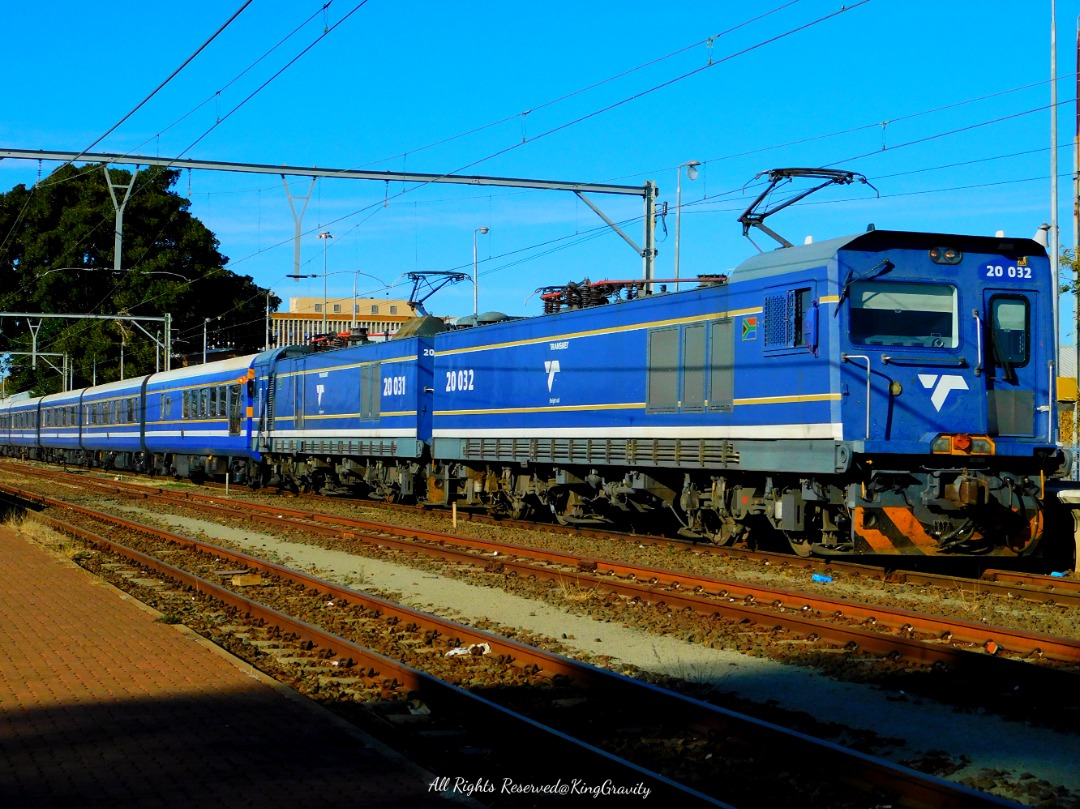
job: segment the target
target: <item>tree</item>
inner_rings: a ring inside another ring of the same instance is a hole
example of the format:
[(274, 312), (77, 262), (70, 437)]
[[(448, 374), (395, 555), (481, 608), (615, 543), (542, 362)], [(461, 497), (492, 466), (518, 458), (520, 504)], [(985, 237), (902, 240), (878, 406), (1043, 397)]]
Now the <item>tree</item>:
[[(180, 171), (155, 167), (137, 173), (124, 215), (121, 271), (114, 271), (114, 210), (102, 164), (77, 167), (67, 163), (31, 189), (22, 184), (0, 196), (0, 311), (162, 317), (167, 311), (173, 318), (173, 337), (182, 353), (201, 351), (204, 319), (213, 318), (216, 336), (249, 353), (263, 345), (266, 292), (249, 277), (228, 272), (216, 236), (188, 211), (190, 202), (172, 191)], [(121, 355), (126, 377), (153, 372), (159, 357), (155, 344), (133, 324), (121, 320), (41, 320), (37, 351), (67, 353), (74, 364), (76, 387), (120, 379)], [(7, 389), (51, 392), (60, 389), (60, 377), (40, 364), (36, 372), (19, 357)], [(28, 324), (6, 318), (0, 324), (0, 351), (29, 351), (32, 340)], [(109, 169), (116, 186), (131, 182), (131, 171)], [(153, 335), (156, 324), (141, 324)], [(281, 299), (271, 298), (275, 310)]]

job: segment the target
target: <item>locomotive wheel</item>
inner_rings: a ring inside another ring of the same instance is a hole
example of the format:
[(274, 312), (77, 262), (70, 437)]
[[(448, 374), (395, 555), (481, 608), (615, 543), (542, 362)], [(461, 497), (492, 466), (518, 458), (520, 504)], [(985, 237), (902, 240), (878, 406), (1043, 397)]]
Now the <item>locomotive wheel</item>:
[(800, 532), (783, 532), (792, 551), (800, 557), (808, 557), (814, 552), (814, 548), (819, 545), (823, 548), (836, 548), (837, 536), (842, 533), (846, 515), (832, 511), (828, 508), (815, 505), (807, 504), (805, 515), (805, 529)]
[(565, 526), (577, 524), (580, 520), (578, 514), (578, 505), (581, 501), (580, 496), (572, 490), (567, 490), (564, 496), (556, 496), (556, 500), (551, 506), (553, 515), (558, 523)]
[(812, 543), (805, 534), (796, 534), (789, 532), (784, 533), (792, 550), (798, 557), (809, 557), (812, 552)]

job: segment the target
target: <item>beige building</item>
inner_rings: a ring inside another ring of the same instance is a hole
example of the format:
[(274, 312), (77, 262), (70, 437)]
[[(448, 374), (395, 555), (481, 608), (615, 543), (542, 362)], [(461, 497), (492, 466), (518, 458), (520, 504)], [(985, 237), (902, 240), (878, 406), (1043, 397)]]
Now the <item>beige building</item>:
[[(393, 336), (407, 320), (413, 316), (407, 301), (400, 299), (339, 297), (326, 300), (325, 330), (335, 334), (348, 333), (353, 326), (367, 328), (371, 340), (386, 340)], [(320, 297), (289, 297), (288, 302), (288, 311), (271, 313), (269, 323), (271, 345), (278, 346), (305, 344), (316, 335), (324, 333), (324, 299)]]

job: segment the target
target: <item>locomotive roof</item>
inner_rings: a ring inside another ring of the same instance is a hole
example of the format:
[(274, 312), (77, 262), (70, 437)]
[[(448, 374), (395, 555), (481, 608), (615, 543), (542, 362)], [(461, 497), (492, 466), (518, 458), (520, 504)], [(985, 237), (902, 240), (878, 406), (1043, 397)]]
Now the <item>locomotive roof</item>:
[(878, 251), (892, 248), (905, 249), (928, 249), (939, 246), (955, 247), (966, 252), (979, 252), (1012, 255), (1046, 256), (1046, 248), (1032, 239), (978, 236), (902, 231), (872, 230), (810, 244), (781, 248), (753, 256), (740, 264), (732, 271), (733, 280), (772, 276), (804, 268), (819, 267), (830, 263), (841, 250)]

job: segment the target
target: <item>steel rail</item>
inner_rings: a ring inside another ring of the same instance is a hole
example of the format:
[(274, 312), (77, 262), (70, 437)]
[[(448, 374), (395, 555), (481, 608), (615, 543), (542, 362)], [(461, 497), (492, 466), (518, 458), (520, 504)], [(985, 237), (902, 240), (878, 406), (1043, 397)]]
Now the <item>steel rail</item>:
[(1078, 582), (1032, 574), (1015, 573), (1007, 571), (986, 571), (981, 578), (965, 579), (939, 574), (910, 571), (894, 571), (889, 577), (889, 582), (921, 584), (964, 593), (968, 595), (990, 594), (1042, 603), (1048, 603), (1071, 607), (1080, 606), (1080, 587)]

